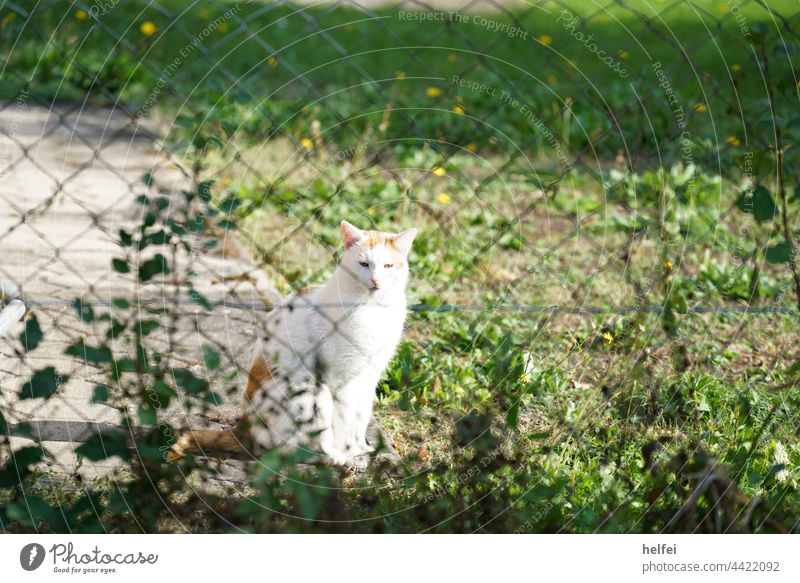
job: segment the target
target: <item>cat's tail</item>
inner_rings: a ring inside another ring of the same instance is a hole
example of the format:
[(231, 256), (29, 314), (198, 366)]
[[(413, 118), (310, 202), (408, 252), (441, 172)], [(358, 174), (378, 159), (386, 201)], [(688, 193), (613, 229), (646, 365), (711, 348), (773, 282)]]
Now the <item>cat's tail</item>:
[(166, 455), (167, 461), (174, 461), (190, 453), (198, 453), (209, 457), (217, 455), (234, 454), (242, 454), (248, 451), (246, 444), (248, 435), (242, 430), (238, 429), (212, 430), (191, 430), (182, 434)]
[[(207, 456), (248, 453), (249, 433), (247, 429), (250, 420), (245, 416), (238, 427), (224, 430), (190, 430), (182, 434), (166, 455), (167, 460), (172, 461), (179, 459), (189, 453), (197, 453)], [(244, 395), (244, 401), (249, 404), (256, 392), (262, 384), (271, 380), (275, 376), (271, 365), (258, 353), (252, 363), (249, 373), (247, 386)]]

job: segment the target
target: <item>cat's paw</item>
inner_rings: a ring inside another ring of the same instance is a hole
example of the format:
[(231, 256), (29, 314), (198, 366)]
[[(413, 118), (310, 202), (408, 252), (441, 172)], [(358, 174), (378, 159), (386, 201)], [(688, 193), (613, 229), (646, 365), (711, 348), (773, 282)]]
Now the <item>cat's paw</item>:
[(348, 456), (341, 452), (337, 450), (329, 450), (325, 452), (325, 461), (327, 465), (346, 466), (348, 461)]
[(357, 473), (364, 472), (367, 468), (369, 464), (369, 457), (366, 455), (358, 455), (352, 457), (348, 459), (344, 465), (347, 470), (352, 473)]
[(356, 455), (358, 455), (371, 454), (375, 452), (376, 448), (371, 446), (366, 443), (364, 443), (359, 445), (359, 447), (360, 453)]

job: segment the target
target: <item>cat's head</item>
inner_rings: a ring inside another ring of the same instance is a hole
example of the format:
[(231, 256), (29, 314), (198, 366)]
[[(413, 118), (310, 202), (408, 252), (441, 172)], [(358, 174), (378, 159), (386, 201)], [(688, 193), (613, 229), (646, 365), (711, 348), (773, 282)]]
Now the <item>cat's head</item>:
[(417, 230), (411, 229), (398, 234), (375, 231), (363, 231), (346, 221), (341, 221), (341, 228), (345, 250), (342, 259), (341, 268), (354, 279), (359, 282), (372, 293), (399, 288), (404, 288), (408, 278), (408, 255)]

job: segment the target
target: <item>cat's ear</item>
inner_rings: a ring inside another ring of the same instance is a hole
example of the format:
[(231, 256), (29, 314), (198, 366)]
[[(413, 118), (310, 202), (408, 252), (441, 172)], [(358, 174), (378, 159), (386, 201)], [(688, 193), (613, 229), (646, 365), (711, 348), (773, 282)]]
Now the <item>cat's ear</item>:
[(343, 220), (340, 225), (341, 230), (345, 247), (348, 249), (363, 240), (365, 235), (361, 230), (348, 222)]
[(397, 235), (393, 239), (395, 246), (406, 256), (407, 256), (411, 248), (412, 243), (417, 233), (417, 229), (412, 228)]

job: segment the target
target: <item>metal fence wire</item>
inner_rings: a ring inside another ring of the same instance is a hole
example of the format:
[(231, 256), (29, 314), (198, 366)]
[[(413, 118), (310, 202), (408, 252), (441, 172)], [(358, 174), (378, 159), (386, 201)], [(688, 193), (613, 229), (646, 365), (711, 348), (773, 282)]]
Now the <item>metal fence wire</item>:
[[(101, 474), (119, 467), (113, 461), (77, 466), (74, 448), (99, 428), (144, 420), (121, 380), (107, 400), (96, 392), (108, 383), (104, 359), (85, 350), (106, 343), (121, 355), (132, 351), (123, 334), (108, 331), (122, 321), (159, 322), (147, 338), (170, 366), (180, 366), (211, 382), (217, 419), (235, 419), (254, 344), (272, 307), (284, 295), (324, 280), (337, 262), (339, 220), (384, 231), (421, 230), (412, 253), (408, 338), (423, 353), (443, 338), (474, 334), (475, 342), (490, 321), (518, 333), (535, 361), (539, 343), (552, 336), (564, 339), (559, 358), (575, 367), (592, 367), (591, 341), (573, 341), (583, 326), (595, 331), (601, 345), (619, 343), (631, 321), (643, 335), (678, 345), (686, 333), (728, 346), (772, 318), (796, 317), (792, 232), (776, 194), (771, 215), (752, 221), (741, 197), (750, 192), (759, 215), (759, 186), (776, 180), (775, 165), (794, 163), (781, 147), (782, 108), (797, 104), (797, 83), (792, 66), (800, 13), (763, 1), (441, 1), (227, 2), (51, 1), (0, 3), (0, 276), (3, 298), (0, 380), (3, 413), (14, 449), (34, 439), (48, 446), (55, 472)], [(157, 413), (180, 428), (209, 421), (188, 417), (186, 397)], [(25, 383), (49, 366), (55, 373), (38, 377), (48, 398), (23, 398)], [(736, 331), (715, 337), (710, 321), (736, 325)], [(786, 355), (776, 353), (765, 367), (775, 367)], [(209, 368), (209, 354), (219, 354), (222, 362)], [(788, 245), (788, 259), (775, 258)]]

